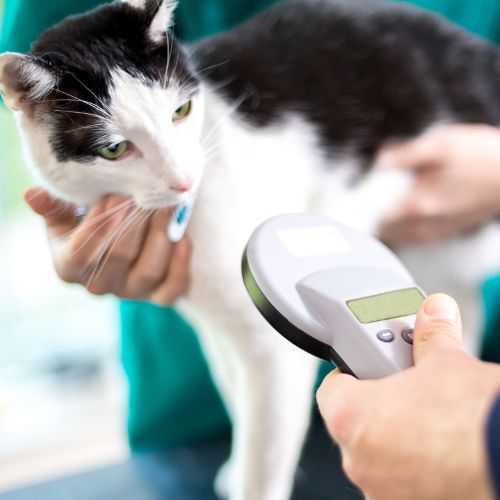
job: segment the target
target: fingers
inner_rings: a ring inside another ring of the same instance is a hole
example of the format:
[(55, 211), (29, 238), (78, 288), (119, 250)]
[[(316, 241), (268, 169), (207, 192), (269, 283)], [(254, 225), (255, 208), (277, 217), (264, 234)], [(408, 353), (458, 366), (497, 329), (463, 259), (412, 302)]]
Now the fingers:
[(31, 188), (26, 191), (24, 195), (25, 200), (34, 212), (40, 215), (44, 218), (48, 230), (55, 236), (60, 236), (76, 228), (78, 224), (78, 220), (74, 213), (74, 206), (53, 198), (48, 192), (40, 188)]
[(398, 211), (382, 222), (378, 229), (378, 237), (383, 241), (389, 244), (405, 244), (412, 243), (427, 244), (442, 240), (457, 233), (462, 226), (456, 227), (459, 225), (455, 221), (435, 219), (429, 220), (423, 216), (423, 219), (405, 216), (403, 212)]
[(171, 259), (165, 280), (160, 285), (151, 295), (151, 300), (160, 305), (168, 305), (172, 303), (186, 292), (189, 286), (190, 278), (190, 261), (192, 250), (189, 238), (185, 238), (174, 246)]
[(26, 201), (34, 211), (44, 217), (48, 230), (56, 270), (64, 281), (83, 284), (91, 293), (98, 294), (113, 293), (119, 297), (150, 300), (162, 305), (172, 304), (189, 287), (191, 242), (186, 238), (174, 246), (168, 239), (166, 228), (171, 215), (171, 210), (161, 210), (146, 218), (146, 212), (130, 211), (132, 201), (117, 195), (108, 195), (99, 200), (90, 210), (81, 224), (74, 214), (74, 207), (51, 197), (45, 190), (36, 188), (28, 190), (25, 195)]
[[(100, 259), (104, 254), (113, 236), (127, 216), (128, 204), (125, 198), (115, 195), (108, 195), (99, 200), (91, 209), (85, 219), (76, 230), (61, 241), (52, 241), (55, 255), (55, 264), (59, 275), (63, 280), (88, 285), (86, 280), (92, 278), (91, 282), (96, 277), (93, 273)], [(94, 281), (95, 289), (93, 293), (101, 294), (105, 292), (101, 286)]]
[(413, 170), (431, 166), (435, 164), (438, 159), (440, 152), (437, 147), (438, 144), (433, 133), (427, 133), (415, 139), (403, 143), (387, 145), (380, 150), (375, 161), (375, 165), (380, 168)]
[(450, 297), (444, 294), (436, 294), (430, 296), (425, 300), (417, 314), (414, 335), (414, 340), (413, 351), (415, 364), (419, 364), (428, 357), (447, 350), (463, 350), (462, 343), (462, 329), (460, 315), (458, 307), (455, 301)]
[[(116, 221), (112, 221), (102, 233), (95, 236), (92, 245), (97, 251), (91, 257), (95, 271), (89, 276), (88, 287), (89, 291), (96, 294), (112, 293), (124, 298), (126, 291), (126, 283), (132, 266), (142, 253), (144, 241), (149, 228), (150, 214), (136, 210), (129, 210), (125, 207), (117, 212)], [(140, 294), (129, 298), (143, 298)], [(121, 216), (122, 211), (126, 211), (125, 219)], [(118, 197), (114, 202), (119, 202)]]
[(348, 446), (356, 433), (358, 419), (361, 413), (360, 406), (363, 402), (360, 392), (363, 383), (351, 376), (346, 374), (342, 374), (337, 368), (326, 377), (318, 390), (316, 395), (319, 408), (328, 430), (331, 435), (340, 446)]
[(173, 248), (173, 244), (168, 240), (167, 229), (172, 210), (161, 210), (154, 214), (149, 224), (148, 230), (144, 240), (142, 249), (128, 276), (125, 286), (125, 296), (132, 298), (146, 298), (158, 287), (165, 278), (169, 265)]

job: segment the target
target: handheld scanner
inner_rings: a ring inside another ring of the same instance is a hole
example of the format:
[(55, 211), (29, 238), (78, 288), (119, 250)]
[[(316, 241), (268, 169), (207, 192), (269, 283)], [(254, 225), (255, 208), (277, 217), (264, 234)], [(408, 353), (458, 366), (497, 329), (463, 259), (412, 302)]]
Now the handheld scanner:
[(377, 239), (322, 216), (305, 213), (277, 216), (263, 223), (252, 233), (244, 252), (242, 262), (243, 280), (251, 299), (264, 318), (283, 336), (302, 349), (318, 357), (335, 363), (342, 371), (363, 379), (375, 379), (397, 372), (413, 365), (412, 345), (415, 315), (425, 297), (399, 259)]

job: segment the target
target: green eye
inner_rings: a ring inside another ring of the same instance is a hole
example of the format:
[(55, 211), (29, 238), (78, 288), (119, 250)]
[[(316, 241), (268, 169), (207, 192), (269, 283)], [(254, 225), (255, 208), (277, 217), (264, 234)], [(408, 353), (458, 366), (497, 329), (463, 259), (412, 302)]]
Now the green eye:
[(188, 116), (191, 111), (192, 106), (192, 102), (193, 101), (189, 100), (175, 111), (172, 116), (172, 120), (175, 122), (180, 120)]
[(124, 141), (102, 148), (98, 150), (98, 154), (102, 157), (108, 160), (114, 160), (118, 159), (124, 155), (128, 151), (129, 147), (129, 141)]

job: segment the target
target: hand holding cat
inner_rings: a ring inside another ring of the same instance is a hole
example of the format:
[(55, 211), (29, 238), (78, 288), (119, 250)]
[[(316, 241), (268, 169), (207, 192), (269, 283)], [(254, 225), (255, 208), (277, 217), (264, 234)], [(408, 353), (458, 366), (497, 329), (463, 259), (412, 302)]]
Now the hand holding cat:
[(75, 215), (73, 207), (55, 199), (42, 189), (29, 189), (24, 196), (32, 209), (45, 219), (56, 272), (66, 282), (83, 284), (92, 294), (101, 295), (110, 293), (122, 298), (151, 301), (160, 305), (168, 305), (184, 294), (189, 285), (191, 245), (186, 237), (174, 246), (167, 238), (166, 229), (171, 214), (171, 210), (161, 210), (148, 217), (131, 217), (130, 202), (117, 195), (106, 195), (92, 207), (81, 223)]
[(484, 363), (464, 352), (461, 343), (461, 321), (457, 305), (450, 297), (439, 294), (428, 297), (417, 315), (414, 346), (415, 367), (390, 377), (374, 381), (360, 381), (351, 376), (335, 371), (325, 379), (317, 394), (319, 406), (329, 431), (341, 448), (344, 468), (349, 476), (363, 491), (370, 500), (386, 499), (397, 500), (423, 499), (436, 500), (452, 498), (456, 500), (492, 498), (489, 482), (485, 445), (485, 423), (493, 401), (500, 390), (500, 366)]
[(399, 207), (387, 216), (380, 226), (379, 235), (387, 243), (430, 242), (450, 237), (488, 222), (492, 219), (500, 216), (500, 129), (485, 125), (446, 125), (433, 129), (416, 139), (401, 144), (384, 147), (375, 163), (382, 168), (399, 168), (415, 172), (415, 182), (409, 193)]

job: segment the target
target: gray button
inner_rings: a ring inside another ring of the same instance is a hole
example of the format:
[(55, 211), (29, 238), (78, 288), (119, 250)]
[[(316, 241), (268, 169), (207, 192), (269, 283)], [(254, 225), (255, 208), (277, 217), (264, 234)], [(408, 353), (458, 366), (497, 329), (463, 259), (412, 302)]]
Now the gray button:
[(403, 339), (403, 340), (410, 344), (413, 344), (413, 334), (414, 330), (412, 329), (406, 329), (401, 332), (401, 335)]
[(377, 338), (383, 342), (391, 342), (393, 341), (395, 337), (394, 333), (390, 330), (386, 329), (381, 331), (377, 333)]

